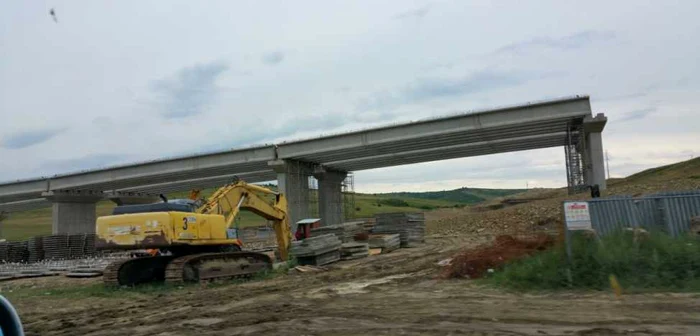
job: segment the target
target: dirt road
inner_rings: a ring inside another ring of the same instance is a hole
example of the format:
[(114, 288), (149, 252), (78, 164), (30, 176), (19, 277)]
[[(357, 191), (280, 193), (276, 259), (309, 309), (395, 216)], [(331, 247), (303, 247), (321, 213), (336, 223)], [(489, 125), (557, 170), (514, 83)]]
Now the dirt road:
[[(17, 294), (26, 289), (17, 289), (14, 301), (25, 323), (28, 335), (361, 335), (700, 335), (700, 296), (695, 294), (625, 295), (621, 301), (606, 293), (555, 293), (533, 294), (510, 293), (495, 289), (480, 287), (466, 280), (436, 280), (439, 269), (436, 262), (453, 253), (456, 247), (468, 243), (461, 239), (433, 238), (424, 247), (398, 250), (389, 254), (335, 264), (332, 270), (320, 273), (307, 273), (284, 275), (268, 280), (206, 287), (190, 286), (170, 291), (131, 293), (108, 295), (92, 292), (67, 295), (24, 296)], [(31, 291), (53, 293), (77, 283), (42, 279), (32, 283), (19, 281), (13, 286), (35, 287)], [(94, 286), (95, 280), (83, 280), (79, 286)]]

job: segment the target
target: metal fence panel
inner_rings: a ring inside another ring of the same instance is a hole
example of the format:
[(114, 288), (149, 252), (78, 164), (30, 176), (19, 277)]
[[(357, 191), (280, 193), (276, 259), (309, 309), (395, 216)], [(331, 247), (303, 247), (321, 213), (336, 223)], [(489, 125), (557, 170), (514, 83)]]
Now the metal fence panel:
[(605, 235), (626, 227), (634, 226), (638, 225), (637, 215), (632, 198), (613, 198), (609, 199), (596, 199), (589, 202), (589, 206), (593, 228), (601, 234)]
[(690, 218), (700, 215), (700, 190), (689, 191), (665, 193), (636, 198), (628, 197), (619, 197), (597, 198), (588, 201), (592, 225), (599, 234), (604, 235), (629, 227), (639, 227), (655, 231), (664, 231), (673, 236), (680, 236), (689, 230)]
[(656, 198), (641, 198), (639, 199), (635, 199), (634, 202), (638, 216), (639, 226), (651, 231), (660, 231), (664, 232), (667, 231), (665, 224), (664, 226), (663, 217), (660, 208), (660, 199)]
[(682, 235), (689, 230), (690, 223), (690, 219), (696, 216), (700, 216), (700, 195), (689, 195), (687, 196), (681, 196), (667, 197), (662, 199), (664, 217), (668, 231), (671, 235), (676, 236)]

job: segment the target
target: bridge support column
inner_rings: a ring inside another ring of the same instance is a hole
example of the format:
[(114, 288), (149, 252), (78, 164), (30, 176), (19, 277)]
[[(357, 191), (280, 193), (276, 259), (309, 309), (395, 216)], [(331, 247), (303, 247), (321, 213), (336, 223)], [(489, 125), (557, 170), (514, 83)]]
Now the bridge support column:
[(604, 154), (602, 139), (602, 132), (608, 119), (603, 114), (599, 114), (594, 118), (587, 118), (584, 120), (585, 144), (585, 149), (583, 155), (586, 163), (584, 176), (588, 185), (598, 185), (601, 191), (606, 189), (606, 180)]
[(323, 169), (317, 169), (314, 173), (314, 177), (318, 180), (319, 188), (318, 196), (319, 212), (320, 219), (323, 226), (341, 224), (343, 221), (343, 206), (342, 183), (347, 176), (347, 172), (335, 171)]
[(296, 223), (300, 220), (309, 217), (310, 210), (309, 193), (309, 176), (311, 176), (313, 171), (310, 164), (303, 162), (288, 160), (278, 160), (267, 163), (277, 174), (277, 182), (279, 191), (283, 193), (287, 199), (288, 203), (288, 211), (289, 221), (293, 234), (297, 228)]
[(83, 191), (49, 191), (42, 194), (47, 200), (53, 202), (52, 219), (52, 234), (72, 234), (95, 233), (96, 217), (96, 203), (103, 198), (103, 192)]

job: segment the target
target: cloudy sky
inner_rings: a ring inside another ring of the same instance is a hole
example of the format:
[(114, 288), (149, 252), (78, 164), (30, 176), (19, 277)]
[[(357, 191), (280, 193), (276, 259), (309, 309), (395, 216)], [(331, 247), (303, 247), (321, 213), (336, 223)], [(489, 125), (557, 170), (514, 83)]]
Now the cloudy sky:
[[(700, 13), (700, 1), (361, 1), (9, 1), (0, 2), (0, 180), (5, 181), (165, 157), (294, 139), (478, 109), (579, 94), (590, 94), (594, 113), (604, 113), (610, 118), (603, 136), (613, 178), (654, 166), (686, 159), (700, 154)], [(461, 187), (555, 187), (565, 185), (564, 149), (556, 148), (356, 172), (355, 189), (363, 192), (447, 189)], [(57, 21), (48, 14), (54, 7)]]

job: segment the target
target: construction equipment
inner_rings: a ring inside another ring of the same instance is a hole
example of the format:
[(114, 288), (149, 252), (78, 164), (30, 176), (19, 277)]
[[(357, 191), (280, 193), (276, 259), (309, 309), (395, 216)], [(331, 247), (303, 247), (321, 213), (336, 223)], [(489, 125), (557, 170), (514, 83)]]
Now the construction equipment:
[(310, 218), (308, 219), (304, 219), (297, 222), (297, 229), (295, 233), (295, 239), (299, 241), (311, 237), (311, 229), (320, 227), (320, 219), (314, 218)]
[(284, 195), (272, 190), (240, 181), (236, 181), (220, 188), (200, 206), (191, 199), (165, 200), (160, 203), (120, 206), (115, 208), (112, 215), (99, 217), (96, 226), (96, 249), (108, 250), (158, 249), (159, 253), (115, 262), (105, 268), (104, 281), (107, 285), (128, 286), (155, 281), (165, 281), (171, 283), (194, 282), (225, 278), (246, 277), (272, 268), (272, 258), (266, 254), (254, 252), (241, 252), (242, 242), (238, 239), (237, 230), (231, 227), (240, 210), (247, 210), (272, 222), (278, 245), (280, 259), (287, 260), (292, 237), (287, 215), (287, 201)]

